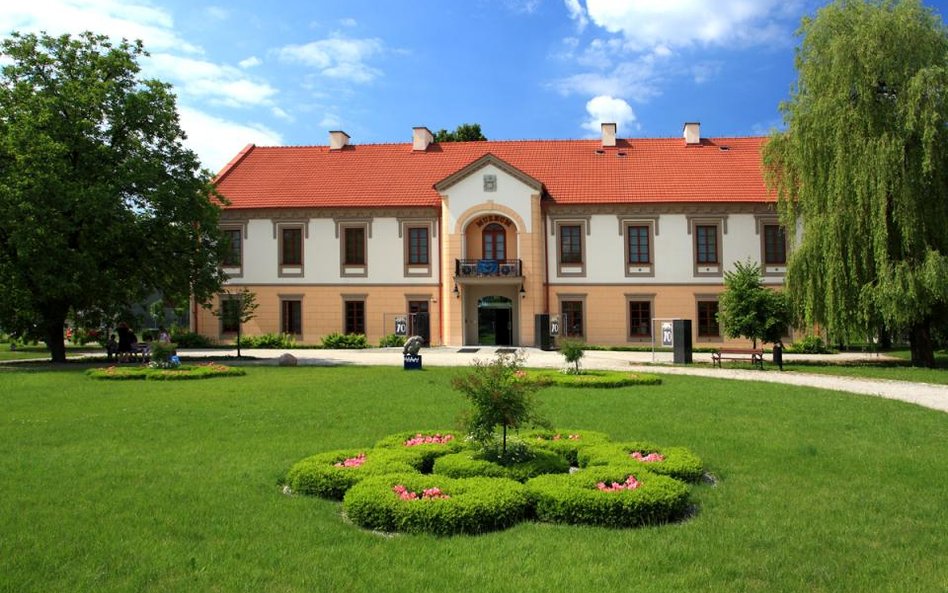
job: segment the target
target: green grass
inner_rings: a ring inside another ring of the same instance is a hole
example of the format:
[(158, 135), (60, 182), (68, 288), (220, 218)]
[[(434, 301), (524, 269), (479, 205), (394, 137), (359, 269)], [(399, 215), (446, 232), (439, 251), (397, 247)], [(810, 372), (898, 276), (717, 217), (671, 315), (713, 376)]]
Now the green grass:
[[(784, 362), (783, 372), (794, 373), (809, 373), (870, 379), (880, 379), (939, 384), (948, 384), (948, 357), (938, 357), (935, 368), (912, 367), (908, 360), (865, 360), (849, 362), (827, 363), (812, 361), (800, 361)], [(722, 368), (760, 371), (760, 369), (748, 363), (736, 362), (724, 362)], [(781, 372), (772, 362), (768, 355), (765, 359), (763, 372)], [(711, 363), (696, 363), (695, 366), (712, 367)]]
[(504, 531), (474, 537), (378, 536), (349, 525), (340, 515), (340, 504), (315, 498), (282, 496), (278, 484), (292, 463), (320, 451), (367, 446), (389, 433), (452, 424), (465, 403), (449, 386), (451, 368), (408, 373), (388, 368), (251, 367), (244, 378), (213, 381), (155, 382), (101, 382), (75, 371), (45, 372), (0, 369), (0, 592), (220, 591), (288, 592), (305, 591), (511, 591), (622, 589), (626, 591), (859, 592), (944, 591), (948, 582), (948, 504), (948, 425), (945, 414), (899, 402), (812, 389), (668, 376), (660, 387), (581, 391), (555, 387), (540, 391), (544, 414), (558, 426), (602, 431), (617, 439), (639, 439), (691, 448), (721, 482), (694, 487), (697, 515), (684, 523), (630, 530), (525, 523)]
[[(44, 342), (37, 345), (19, 345), (16, 350), (11, 350), (10, 343), (0, 343), (0, 362), (14, 360), (37, 359), (50, 359), (50, 353)], [(67, 357), (72, 357), (73, 355), (91, 352), (100, 352), (104, 355), (105, 351), (94, 343), (86, 346), (73, 345), (69, 344), (66, 348)]]

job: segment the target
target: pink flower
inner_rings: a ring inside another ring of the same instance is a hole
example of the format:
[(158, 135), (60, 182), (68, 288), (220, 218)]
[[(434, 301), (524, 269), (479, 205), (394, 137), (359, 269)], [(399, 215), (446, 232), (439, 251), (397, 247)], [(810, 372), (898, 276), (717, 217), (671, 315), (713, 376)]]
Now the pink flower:
[(344, 461), (338, 462), (333, 465), (336, 467), (343, 467), (345, 468), (358, 467), (362, 466), (365, 462), (366, 459), (364, 451), (355, 457), (345, 459)]
[(453, 440), (454, 439), (453, 435), (449, 434), (442, 435), (438, 433), (428, 436), (417, 433), (414, 437), (407, 440), (402, 444), (407, 447), (425, 444), (444, 444)]
[[(404, 485), (398, 484), (392, 488), (393, 492), (397, 494), (402, 500), (418, 500), (420, 496), (415, 492), (409, 491)], [(422, 495), (419, 499), (444, 499), (451, 498), (437, 487), (427, 489), (423, 490)]]
[(600, 491), (609, 492), (615, 492), (623, 490), (633, 490), (638, 488), (640, 484), (633, 475), (629, 475), (624, 483), (613, 482), (608, 485), (604, 482), (597, 483), (597, 487)]
[(639, 451), (632, 451), (629, 456), (636, 460), (647, 463), (664, 461), (665, 457), (657, 452), (653, 452), (646, 455)]

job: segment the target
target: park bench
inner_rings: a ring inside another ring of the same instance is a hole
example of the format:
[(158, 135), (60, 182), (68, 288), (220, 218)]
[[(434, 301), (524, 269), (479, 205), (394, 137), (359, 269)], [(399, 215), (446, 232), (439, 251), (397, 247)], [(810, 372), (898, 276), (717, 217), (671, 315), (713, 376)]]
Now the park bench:
[(720, 367), (722, 360), (728, 360), (747, 361), (763, 370), (763, 350), (750, 348), (720, 348), (712, 352), (711, 356), (713, 365)]

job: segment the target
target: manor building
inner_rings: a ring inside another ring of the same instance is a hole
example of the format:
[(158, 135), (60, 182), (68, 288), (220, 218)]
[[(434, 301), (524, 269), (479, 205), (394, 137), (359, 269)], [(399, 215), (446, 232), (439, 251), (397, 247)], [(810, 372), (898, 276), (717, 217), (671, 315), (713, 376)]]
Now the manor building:
[[(660, 320), (691, 319), (695, 347), (745, 342), (724, 340), (716, 316), (724, 273), (738, 261), (758, 261), (768, 284), (782, 285), (787, 255), (786, 239), (763, 179), (760, 152), (766, 138), (702, 138), (698, 123), (687, 123), (680, 138), (624, 139), (617, 137), (615, 124), (603, 124), (601, 139), (436, 143), (427, 127), (414, 128), (411, 143), (359, 145), (342, 131), (330, 132), (328, 146), (286, 147), (247, 146), (216, 176), (216, 188), (227, 201), (220, 222), (231, 249), (225, 262), (229, 291), (245, 286), (257, 295), (257, 316), (242, 327), (247, 334), (290, 333), (299, 343), (317, 344), (329, 333), (362, 333), (372, 344), (397, 331), (422, 336), (432, 345), (542, 345), (551, 319), (560, 339), (577, 338), (596, 345), (650, 345)], [(235, 331), (205, 309), (194, 308), (193, 329), (213, 339), (228, 341)]]

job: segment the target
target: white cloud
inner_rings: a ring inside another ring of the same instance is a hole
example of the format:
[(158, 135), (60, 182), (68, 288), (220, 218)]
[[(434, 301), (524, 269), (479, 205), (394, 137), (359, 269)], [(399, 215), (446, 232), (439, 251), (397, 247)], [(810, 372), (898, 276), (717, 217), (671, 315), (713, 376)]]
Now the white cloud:
[(602, 95), (623, 97), (640, 102), (646, 101), (660, 93), (660, 84), (663, 80), (662, 64), (663, 58), (654, 54), (647, 54), (622, 62), (607, 72), (586, 72), (570, 76), (555, 82), (554, 87), (564, 95), (580, 94), (597, 96)]
[(171, 49), (187, 53), (201, 53), (200, 47), (187, 42), (178, 36), (173, 29), (174, 25), (171, 15), (166, 11), (141, 0), (31, 0), (27, 2), (6, 1), (0, 8), (0, 31), (38, 32), (42, 30), (54, 35), (66, 33), (75, 34), (90, 30), (106, 35), (113, 39), (141, 39), (147, 49), (154, 51)]
[(270, 110), (272, 114), (279, 119), (289, 122), (295, 121), (295, 118), (283, 109), (279, 107), (274, 107)]
[(382, 71), (367, 64), (368, 60), (384, 52), (384, 45), (380, 39), (347, 39), (340, 36), (308, 43), (303, 45), (289, 45), (278, 50), (277, 54), (282, 61), (300, 63), (318, 69), (323, 76), (359, 83), (367, 83), (382, 75)]
[(660, 45), (671, 47), (687, 46), (696, 43), (720, 45), (761, 43), (783, 33), (783, 28), (775, 26), (772, 20), (776, 13), (784, 14), (785, 0), (679, 0), (586, 0), (586, 13), (591, 22), (611, 33), (621, 34), (632, 47), (643, 50)]
[(283, 139), (280, 134), (258, 124), (245, 124), (224, 120), (195, 109), (180, 107), (179, 111), (181, 123), (188, 136), (185, 145), (197, 153), (204, 167), (216, 172), (222, 168), (249, 143), (268, 146), (283, 145)]
[(505, 0), (505, 4), (509, 10), (518, 13), (532, 14), (536, 12), (537, 9), (542, 2), (542, 0)]
[(262, 64), (261, 60), (255, 56), (252, 56), (240, 61), (238, 64), (240, 68), (247, 69), (258, 66)]
[(575, 21), (577, 25), (577, 29), (581, 32), (585, 29), (589, 22), (584, 9), (579, 0), (564, 0), (567, 9), (569, 13), (570, 18)]
[(237, 107), (269, 105), (278, 91), (267, 83), (249, 80), (240, 69), (207, 61), (161, 53), (151, 56), (147, 62), (159, 77), (176, 81), (176, 88), (181, 94), (196, 98), (206, 99), (216, 104)]
[(602, 123), (616, 123), (620, 136), (623, 130), (632, 127), (636, 120), (636, 116), (632, 108), (625, 100), (609, 96), (601, 95), (589, 100), (586, 105), (586, 110), (589, 117), (582, 127), (587, 130), (593, 135), (600, 135)]

